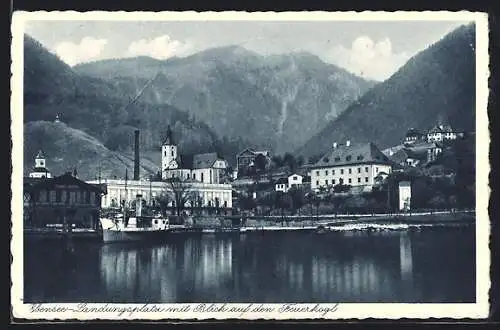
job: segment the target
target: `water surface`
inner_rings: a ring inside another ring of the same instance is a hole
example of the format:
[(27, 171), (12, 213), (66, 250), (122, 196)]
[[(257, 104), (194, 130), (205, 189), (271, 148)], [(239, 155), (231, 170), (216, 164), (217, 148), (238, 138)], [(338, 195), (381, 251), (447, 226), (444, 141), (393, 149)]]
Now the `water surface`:
[(117, 303), (234, 302), (264, 302), (268, 303), (289, 302), (475, 302), (475, 251), (474, 226), (458, 228), (436, 228), (419, 231), (398, 231), (374, 233), (360, 232), (344, 232), (323, 234), (295, 232), (206, 235), (198, 237), (179, 237), (163, 244), (132, 243), (106, 244), (95, 242), (75, 243), (73, 252), (68, 254), (60, 243), (27, 243), (25, 247), (25, 265), (24, 278), (25, 302), (113, 302)]

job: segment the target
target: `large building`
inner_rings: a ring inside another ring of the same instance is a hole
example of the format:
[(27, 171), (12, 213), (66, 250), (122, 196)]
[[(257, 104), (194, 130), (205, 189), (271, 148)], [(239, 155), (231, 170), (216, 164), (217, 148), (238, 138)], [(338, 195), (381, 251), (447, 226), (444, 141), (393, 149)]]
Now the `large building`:
[(364, 143), (352, 144), (348, 141), (344, 144), (340, 144), (334, 143), (333, 148), (329, 151), (315, 164), (310, 168), (311, 184), (311, 189), (318, 190), (322, 187), (327, 188), (337, 185), (348, 185), (354, 187), (361, 187), (365, 191), (370, 191), (376, 183), (375, 178), (382, 174), (389, 174), (392, 170), (391, 161), (372, 143)]
[[(107, 194), (102, 200), (102, 207), (119, 207), (124, 204), (128, 205), (135, 200), (137, 195), (141, 195), (147, 204), (153, 205), (159, 196), (166, 194), (171, 196), (169, 206), (174, 206), (175, 186), (168, 181), (173, 179), (183, 186), (177, 188), (178, 192), (181, 188), (184, 194), (189, 195), (184, 206), (185, 207), (232, 209), (232, 184), (226, 184), (223, 179), (227, 166), (227, 162), (215, 153), (208, 153), (185, 156), (178, 155), (178, 149), (169, 127), (167, 136), (162, 146), (161, 169), (161, 179), (152, 180), (136, 179), (139, 175), (134, 174), (134, 180), (123, 179), (103, 180), (107, 187)], [(88, 182), (95, 184), (102, 181), (93, 180)], [(137, 152), (135, 163), (139, 163)], [(136, 151), (138, 148), (138, 139), (136, 139)]]
[(55, 229), (59, 228), (63, 229), (78, 228), (97, 230), (99, 225), (99, 214), (101, 207), (101, 198), (106, 192), (104, 185), (89, 184), (80, 180), (70, 173), (52, 178), (36, 178), (32, 177), (24, 178), (24, 227), (28, 229), (31, 228), (51, 228)]
[(167, 136), (162, 145), (162, 179), (179, 178), (183, 180), (191, 180), (195, 182), (214, 184), (222, 183), (225, 172), (228, 166), (227, 162), (215, 152), (191, 155), (179, 155), (177, 146), (173, 138), (172, 132), (169, 126)]
[(427, 133), (427, 142), (431, 143), (432, 142), (439, 142), (453, 140), (457, 139), (457, 135), (461, 135), (461, 134), (455, 131), (448, 125), (438, 125), (430, 129)]

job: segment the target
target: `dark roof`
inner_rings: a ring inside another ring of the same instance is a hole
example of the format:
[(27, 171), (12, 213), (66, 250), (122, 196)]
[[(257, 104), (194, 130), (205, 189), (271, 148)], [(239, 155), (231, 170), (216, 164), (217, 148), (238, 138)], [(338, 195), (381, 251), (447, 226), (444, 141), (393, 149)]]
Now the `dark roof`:
[(389, 159), (372, 143), (355, 143), (348, 146), (344, 145), (336, 146), (338, 147), (332, 149), (323, 156), (321, 158), (313, 167), (327, 167), (359, 164), (372, 163), (376, 163), (389, 164)]
[(43, 173), (49, 173), (49, 170), (47, 168), (43, 167), (35, 167), (32, 172)]
[(173, 134), (171, 129), (170, 126), (168, 126), (165, 139), (163, 143), (163, 145), (174, 145), (175, 143), (174, 144)]
[(423, 134), (415, 129), (411, 128), (410, 128), (406, 134), (406, 137), (416, 137), (414, 136), (419, 137), (423, 135)]
[(44, 159), (45, 157), (45, 156), (42, 150), (39, 150), (35, 158), (38, 159)]
[(211, 152), (213, 153), (209, 153), (190, 155), (182, 155), (178, 157), (177, 161), (181, 169), (196, 169), (211, 168), (214, 164), (216, 160), (222, 160), (223, 158), (219, 156), (216, 152)]
[(428, 133), (432, 134), (433, 133), (442, 133), (453, 132), (453, 129), (448, 125), (436, 125), (431, 130), (430, 129)]
[(390, 157), (390, 160), (398, 164), (407, 160), (408, 159), (416, 159), (421, 161), (425, 161), (427, 158), (427, 149), (418, 149), (418, 152), (408, 148), (404, 149), (402, 149), (397, 152)]
[(261, 154), (264, 156), (268, 157), (270, 156), (270, 152), (267, 150), (261, 150), (257, 151), (250, 148), (249, 148), (244, 149), (244, 150), (237, 154), (237, 157), (239, 157), (246, 153), (249, 153), (250, 155), (255, 156)]
[(106, 192), (105, 185), (93, 184), (86, 183), (86, 182), (74, 177), (71, 173), (67, 173), (60, 176), (44, 179), (38, 182), (34, 181), (26, 181), (29, 183), (34, 182), (30, 185), (34, 188), (49, 188), (56, 184), (72, 184), (77, 185), (83, 188), (98, 192)]
[(279, 184), (288, 183), (288, 179), (286, 178), (279, 178), (276, 182), (276, 184)]

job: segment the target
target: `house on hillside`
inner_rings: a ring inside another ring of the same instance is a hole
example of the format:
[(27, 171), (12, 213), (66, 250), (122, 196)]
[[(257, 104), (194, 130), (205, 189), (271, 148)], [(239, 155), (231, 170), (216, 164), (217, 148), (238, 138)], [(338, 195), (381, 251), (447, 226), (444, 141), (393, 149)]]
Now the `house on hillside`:
[(403, 167), (413, 167), (422, 166), (426, 164), (435, 160), (442, 152), (444, 147), (439, 143), (433, 143), (422, 142), (418, 143), (415, 143), (408, 147), (402, 149), (390, 156), (390, 160), (399, 165)]
[(240, 152), (236, 157), (237, 163), (237, 167), (238, 175), (241, 176), (248, 172), (248, 169), (251, 167), (256, 166), (256, 159), (259, 155), (264, 158), (266, 168), (271, 163), (271, 159), (270, 152), (266, 150), (256, 151), (252, 149), (248, 148)]
[(277, 180), (275, 186), (275, 191), (287, 192), (286, 191), (288, 190), (288, 182), (287, 178), (281, 178)]
[(426, 135), (427, 137), (427, 142), (431, 143), (432, 142), (439, 142), (446, 141), (455, 140), (459, 134), (459, 133), (453, 130), (450, 125), (436, 125), (428, 131)]
[(379, 148), (372, 143), (362, 143), (352, 144), (348, 141), (344, 144), (334, 144), (333, 148), (321, 157), (319, 161), (311, 167), (310, 175), (311, 179), (311, 189), (317, 191), (322, 187), (326, 188), (331, 186), (340, 185), (349, 185), (355, 187), (361, 187), (363, 191), (370, 191), (373, 187), (375, 183), (375, 178), (381, 171), (390, 174), (392, 170), (392, 166), (389, 158), (380, 151)]
[(285, 177), (278, 179), (278, 180), (275, 185), (275, 190), (277, 191), (281, 191), (286, 192), (292, 188), (297, 188), (301, 187), (308, 182), (304, 180), (308, 178), (296, 173), (294, 173), (292, 174), (285, 178)]

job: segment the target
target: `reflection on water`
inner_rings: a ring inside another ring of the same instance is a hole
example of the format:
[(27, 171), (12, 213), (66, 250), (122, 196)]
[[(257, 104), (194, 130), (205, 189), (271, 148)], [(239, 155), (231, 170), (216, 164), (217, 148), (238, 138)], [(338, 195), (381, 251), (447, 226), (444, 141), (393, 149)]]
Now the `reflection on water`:
[(474, 301), (475, 284), (474, 241), (473, 228), (445, 229), (418, 232), (364, 233), (334, 233), (321, 235), (309, 233), (278, 233), (208, 236), (192, 238), (179, 237), (164, 245), (130, 244), (76, 244), (74, 252), (67, 253), (58, 245), (26, 246), (25, 291), (26, 301), (95, 302), (244, 302), (252, 301), (273, 302), (447, 302)]

